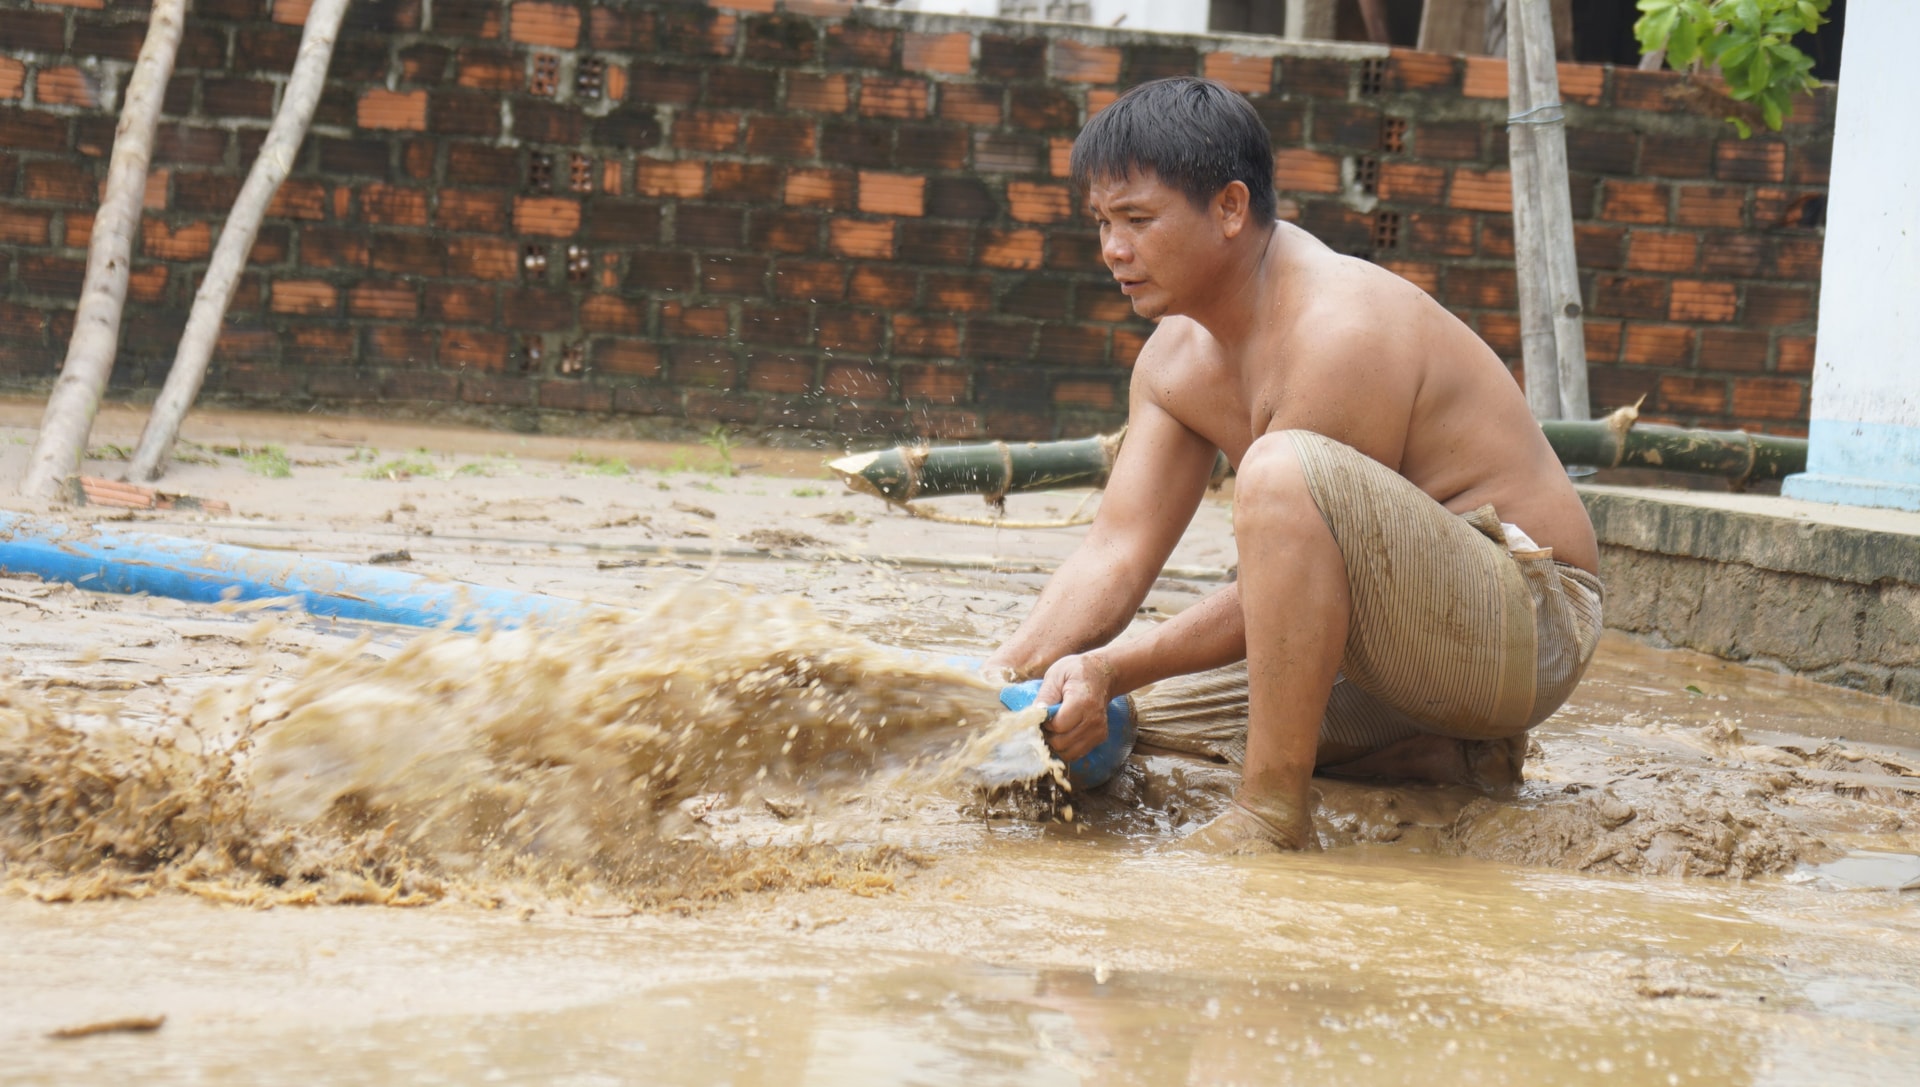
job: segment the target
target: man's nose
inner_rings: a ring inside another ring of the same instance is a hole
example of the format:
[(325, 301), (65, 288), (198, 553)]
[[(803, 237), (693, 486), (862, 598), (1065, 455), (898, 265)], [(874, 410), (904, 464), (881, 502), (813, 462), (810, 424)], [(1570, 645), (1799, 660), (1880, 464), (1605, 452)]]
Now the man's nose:
[(1130, 262), (1132, 255), (1131, 248), (1117, 231), (1109, 231), (1102, 241), (1102, 258), (1110, 267), (1116, 265)]

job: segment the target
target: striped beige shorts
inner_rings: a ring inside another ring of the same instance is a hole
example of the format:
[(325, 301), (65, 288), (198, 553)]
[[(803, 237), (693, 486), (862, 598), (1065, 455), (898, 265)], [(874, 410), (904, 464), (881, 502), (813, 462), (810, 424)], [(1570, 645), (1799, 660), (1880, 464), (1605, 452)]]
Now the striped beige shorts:
[[(1401, 476), (1349, 446), (1309, 431), (1289, 431), (1313, 497), (1345, 559), (1352, 610), (1342, 665), (1323, 719), (1319, 762), (1343, 762), (1421, 732), (1467, 739), (1493, 739), (1518, 735), (1551, 715), (1569, 696), (1590, 662), (1601, 631), (1602, 584), (1592, 573), (1553, 560), (1550, 551), (1510, 547), (1495, 510), (1487, 505), (1466, 515), (1453, 514)], [(1244, 756), (1247, 692), (1245, 662), (1164, 682), (1136, 696), (1143, 744), (1217, 756), (1237, 764)]]

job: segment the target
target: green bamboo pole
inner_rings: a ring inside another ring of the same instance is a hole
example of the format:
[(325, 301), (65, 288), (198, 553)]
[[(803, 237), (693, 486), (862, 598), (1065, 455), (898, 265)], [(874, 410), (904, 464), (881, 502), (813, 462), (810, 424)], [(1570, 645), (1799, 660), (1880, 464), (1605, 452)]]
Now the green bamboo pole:
[[(848, 456), (829, 465), (851, 489), (896, 503), (957, 494), (980, 494), (992, 498), (1033, 490), (1104, 485), (1124, 431), (1115, 434), (1071, 441), (1013, 444), (998, 442), (940, 447), (909, 446)], [(1561, 463), (1605, 468), (1640, 467), (1718, 475), (1740, 483), (1776, 479), (1805, 470), (1807, 442), (1803, 439), (1637, 423), (1638, 407), (1626, 407), (1596, 421), (1544, 421), (1543, 428)]]

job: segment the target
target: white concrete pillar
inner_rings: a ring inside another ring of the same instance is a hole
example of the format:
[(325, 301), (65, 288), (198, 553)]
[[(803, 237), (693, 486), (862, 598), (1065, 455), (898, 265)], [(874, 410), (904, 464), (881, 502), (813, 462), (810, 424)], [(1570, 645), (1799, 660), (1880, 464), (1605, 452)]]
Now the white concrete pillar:
[(1910, 0), (1851, 0), (1844, 39), (1822, 272), (1807, 472), (1784, 481), (1784, 494), (1807, 500), (1920, 510), (1920, 142), (1912, 135), (1912, 47), (1920, 38), (1920, 4)]

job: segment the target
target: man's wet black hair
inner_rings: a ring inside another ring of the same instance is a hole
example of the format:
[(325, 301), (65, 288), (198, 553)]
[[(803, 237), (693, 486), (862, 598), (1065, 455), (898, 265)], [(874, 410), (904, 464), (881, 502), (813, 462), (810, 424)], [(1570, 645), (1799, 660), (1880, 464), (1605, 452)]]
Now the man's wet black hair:
[(1243, 181), (1250, 192), (1250, 213), (1256, 222), (1272, 221), (1275, 209), (1272, 145), (1264, 123), (1244, 97), (1216, 81), (1187, 76), (1155, 80), (1132, 88), (1087, 123), (1073, 145), (1070, 161), (1070, 180), (1081, 193), (1096, 179), (1131, 177), (1135, 169), (1147, 169), (1202, 208), (1232, 180)]

